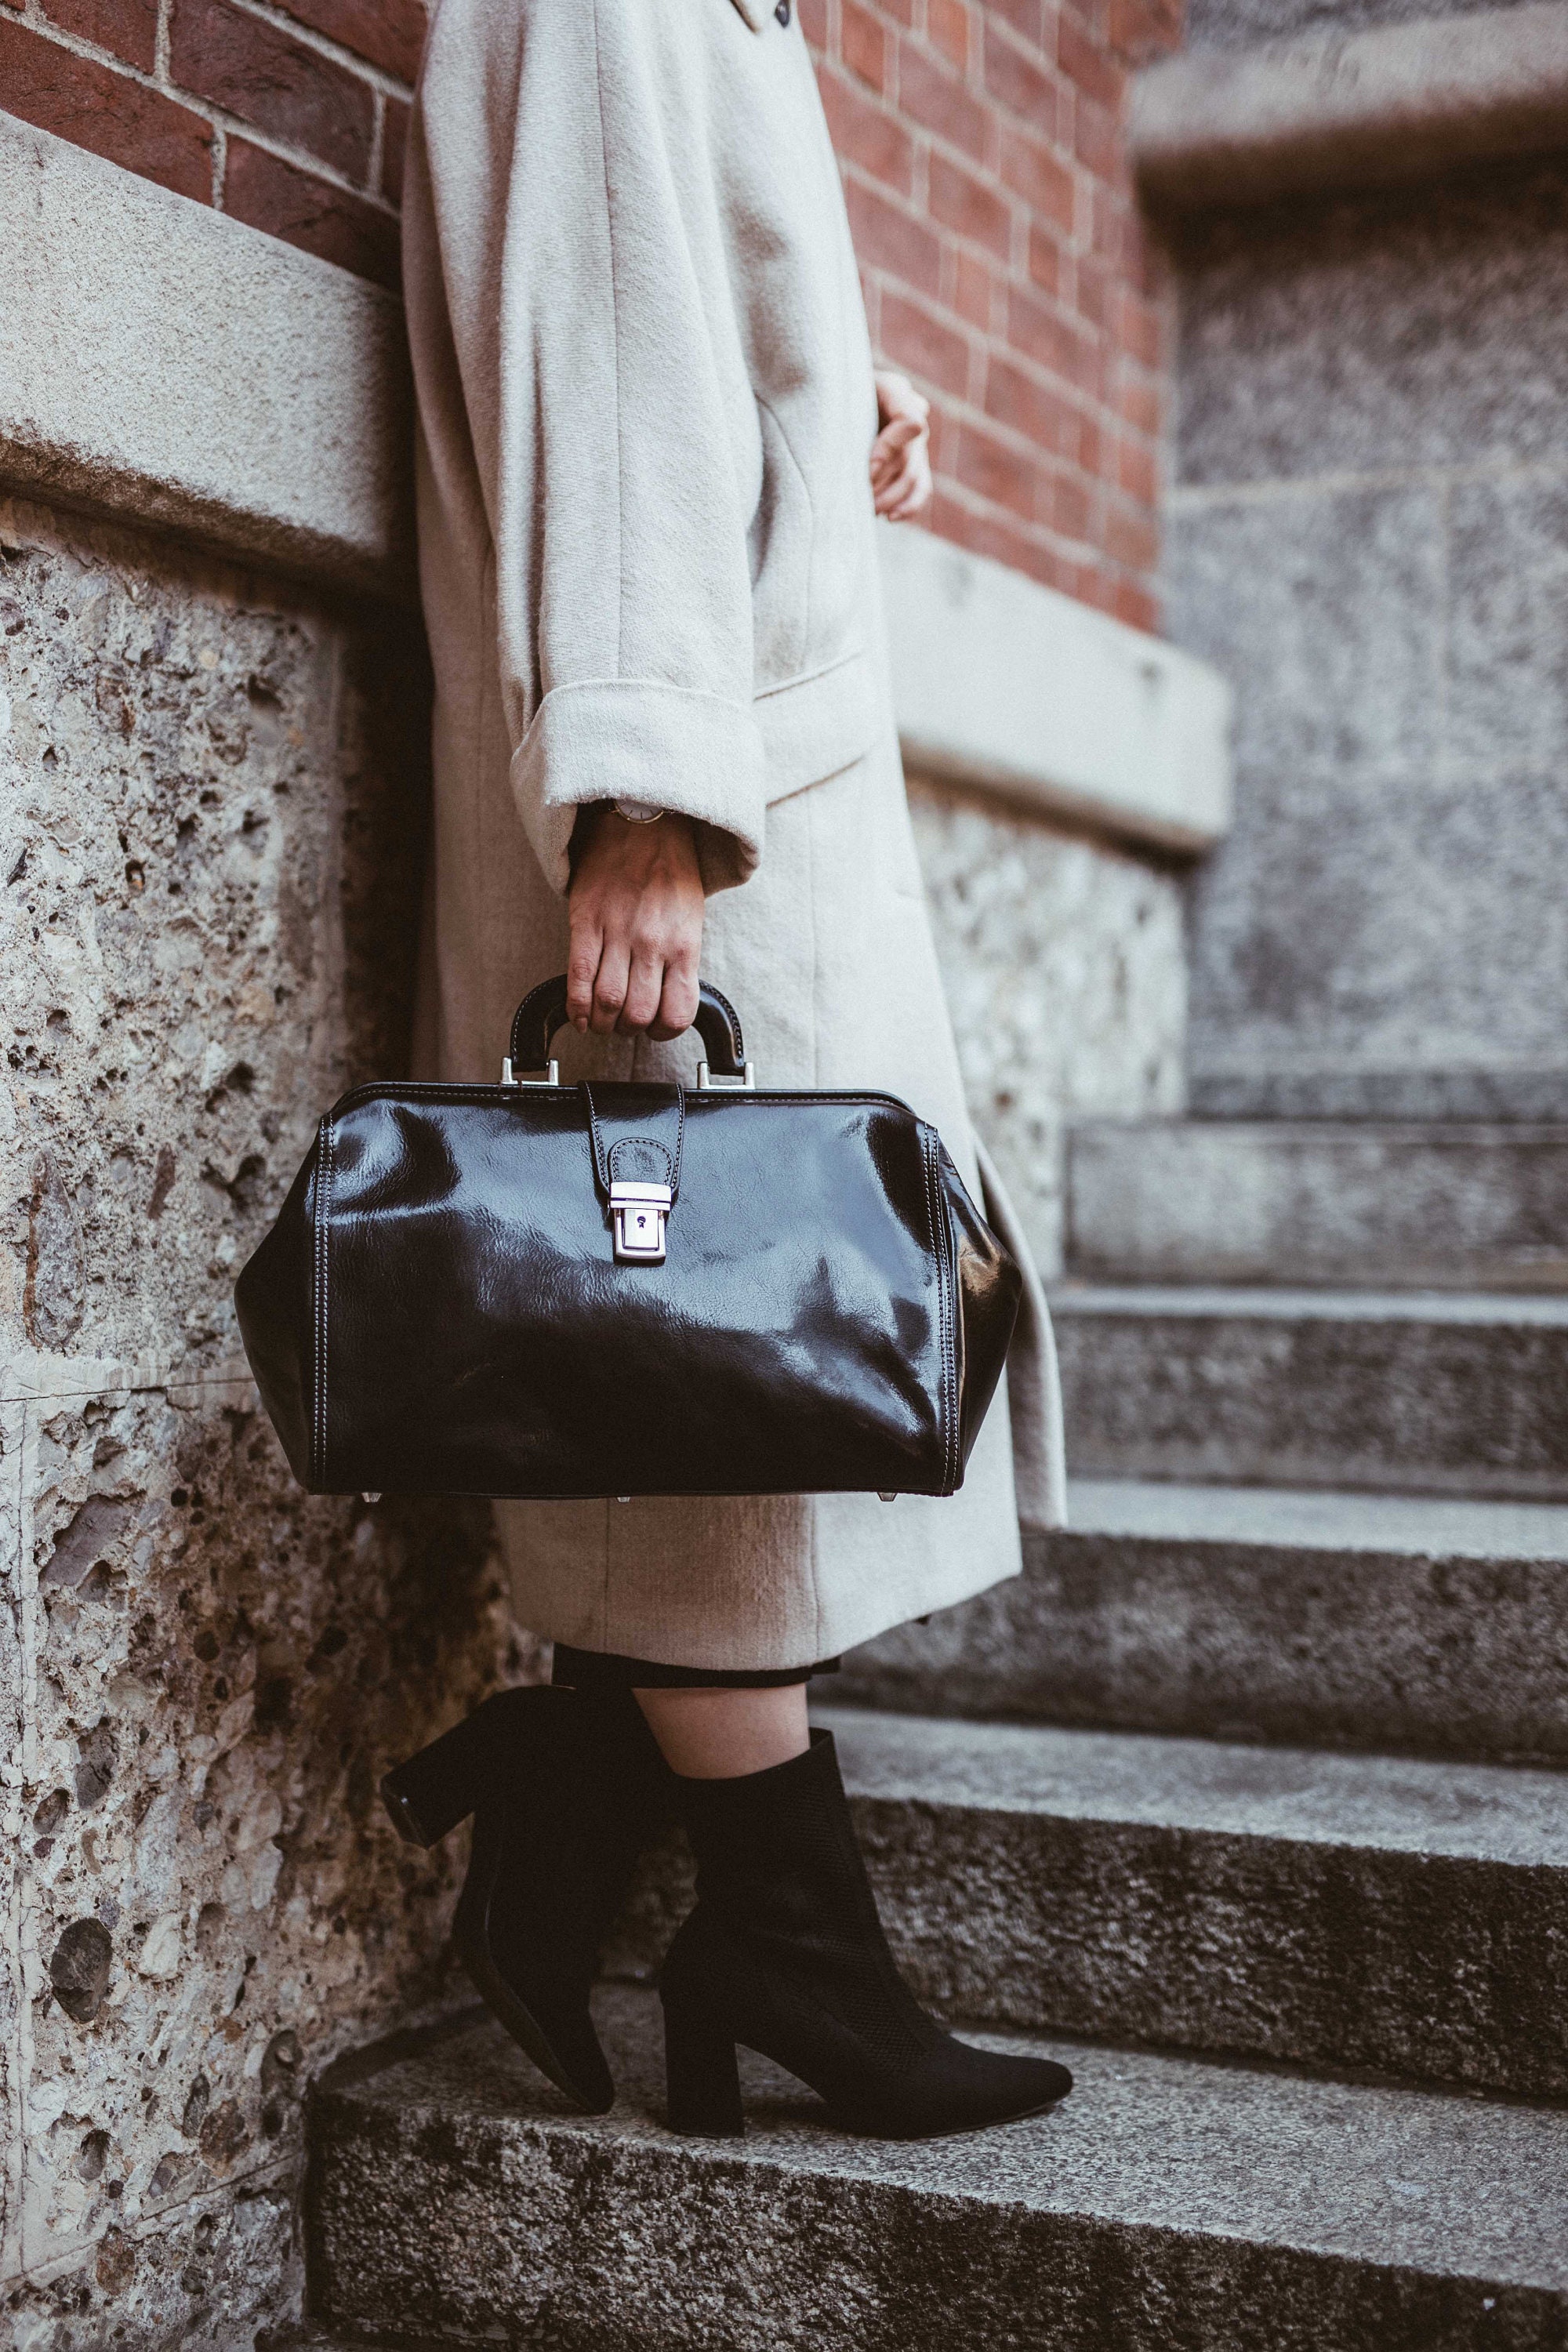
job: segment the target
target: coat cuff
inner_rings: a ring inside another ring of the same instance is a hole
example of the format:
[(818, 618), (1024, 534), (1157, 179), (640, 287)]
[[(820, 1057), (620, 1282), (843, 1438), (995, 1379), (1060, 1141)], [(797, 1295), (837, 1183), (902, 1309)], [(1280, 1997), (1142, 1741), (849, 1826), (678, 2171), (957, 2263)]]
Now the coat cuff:
[(569, 845), (579, 805), (624, 797), (645, 801), (696, 820), (703, 884), (709, 893), (744, 882), (755, 869), (762, 855), (764, 816), (764, 764), (762, 733), (751, 707), (653, 680), (605, 680), (562, 685), (546, 695), (511, 761), (510, 778), (514, 799), (547, 879), (563, 895), (570, 879)]

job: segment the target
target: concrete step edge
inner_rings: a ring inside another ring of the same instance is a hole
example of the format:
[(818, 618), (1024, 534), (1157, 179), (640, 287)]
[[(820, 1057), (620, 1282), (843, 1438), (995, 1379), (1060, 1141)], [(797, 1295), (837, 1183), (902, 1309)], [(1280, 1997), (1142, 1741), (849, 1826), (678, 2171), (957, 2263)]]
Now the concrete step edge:
[[(438, 2317), (446, 2342), (479, 2330), (526, 2342), (532, 2321), (548, 2314), (552, 2344), (638, 2344), (889, 2352), (896, 2346), (1068, 2342), (1100, 2352), (1247, 2352), (1310, 2342), (1321, 2352), (1415, 2352), (1436, 2341), (1545, 2343), (1568, 2309), (1568, 2116), (1560, 2111), (1011, 2034), (974, 2037), (1062, 2057), (1079, 2085), (1052, 2116), (959, 2139), (900, 2145), (854, 2141), (826, 2128), (811, 2095), (764, 2062), (742, 2060), (752, 2124), (743, 2141), (679, 2140), (663, 2129), (659, 2021), (650, 1993), (603, 1987), (596, 2008), (622, 2098), (607, 2118), (574, 2117), (489, 2021), (335, 2091), (329, 2077), (315, 2105), (311, 2229), (320, 2309), (371, 2326)], [(1281, 2294), (1300, 2299), (1300, 2321), (1283, 2322)]]
[(1067, 1528), (1058, 1532), (1062, 1538), (1115, 1537), (1135, 1542), (1223, 1545), (1500, 1561), (1568, 1560), (1568, 1506), (1346, 1490), (1213, 1485), (1127, 1478), (1069, 1480)]

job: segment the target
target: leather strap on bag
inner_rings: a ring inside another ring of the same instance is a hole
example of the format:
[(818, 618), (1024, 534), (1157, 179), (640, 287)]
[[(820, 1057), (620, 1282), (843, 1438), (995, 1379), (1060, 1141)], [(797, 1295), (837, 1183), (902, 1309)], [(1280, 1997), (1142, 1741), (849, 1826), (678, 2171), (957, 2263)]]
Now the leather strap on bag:
[(647, 1265), (665, 1262), (668, 1219), (679, 1195), (686, 1118), (685, 1089), (678, 1083), (636, 1083), (615, 1087), (616, 1112), (606, 1117), (595, 1101), (593, 1082), (583, 1081), (580, 1089), (586, 1106), (595, 1181), (610, 1213), (616, 1263)]

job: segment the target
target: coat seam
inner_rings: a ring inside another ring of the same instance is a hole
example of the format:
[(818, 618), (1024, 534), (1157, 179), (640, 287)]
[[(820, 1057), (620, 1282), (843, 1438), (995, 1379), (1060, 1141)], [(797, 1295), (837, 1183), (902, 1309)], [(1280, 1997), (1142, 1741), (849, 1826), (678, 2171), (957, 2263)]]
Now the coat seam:
[(616, 247), (615, 209), (608, 163), (608, 140), (605, 127), (599, 0), (594, 0), (594, 37), (596, 104), (601, 142), (601, 162), (605, 194), (606, 242), (608, 247), (612, 335), (614, 350), (617, 545), (616, 568), (617, 583), (616, 666), (617, 679), (622, 668), (626, 593), (624, 550), (625, 481), (624, 436), (622, 423), (623, 387), (620, 354), (619, 286)]

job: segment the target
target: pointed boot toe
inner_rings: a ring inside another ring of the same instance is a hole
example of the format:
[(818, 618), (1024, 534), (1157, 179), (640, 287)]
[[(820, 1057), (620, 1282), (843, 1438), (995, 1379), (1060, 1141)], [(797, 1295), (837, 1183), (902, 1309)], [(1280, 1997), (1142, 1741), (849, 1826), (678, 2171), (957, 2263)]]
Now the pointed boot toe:
[(698, 1903), (675, 1939), (661, 1972), (670, 2128), (728, 2137), (744, 2129), (735, 2053), (738, 2044), (769, 2056), (820, 2094), (839, 2127), (870, 2137), (901, 2138), (942, 2136), (1023, 2119), (1048, 2109), (1073, 2088), (1069, 2072), (1051, 2062), (979, 2049), (950, 2035), (921, 2007), (898, 1974), (864, 1870), (829, 1732), (814, 1730), (807, 1752), (769, 1770), (732, 1780), (678, 1781), (682, 1811), (698, 1861)]

